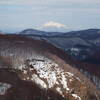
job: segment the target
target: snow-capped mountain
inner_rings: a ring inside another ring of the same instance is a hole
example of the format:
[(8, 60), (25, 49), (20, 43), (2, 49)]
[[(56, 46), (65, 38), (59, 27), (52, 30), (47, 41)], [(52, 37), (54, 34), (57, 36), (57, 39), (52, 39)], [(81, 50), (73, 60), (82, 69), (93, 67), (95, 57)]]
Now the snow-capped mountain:
[[(30, 100), (36, 100), (41, 98), (45, 98), (43, 100), (93, 100), (99, 100), (100, 96), (99, 92), (89, 79), (87, 78), (80, 72), (75, 68), (73, 67), (75, 63), (71, 59), (66, 53), (50, 44), (51, 43), (47, 43), (44, 41), (35, 40), (19, 35), (1, 35), (0, 38), (0, 47), (0, 69), (1, 67), (0, 74), (0, 99), (3, 100), (12, 100), (10, 99), (17, 100)], [(44, 95), (45, 92), (48, 95)], [(37, 92), (32, 92), (35, 90)], [(30, 91), (29, 93), (26, 91)]]
[(40, 29), (48, 32), (65, 32), (69, 31), (68, 27), (64, 24), (58, 22), (50, 21), (42, 25)]

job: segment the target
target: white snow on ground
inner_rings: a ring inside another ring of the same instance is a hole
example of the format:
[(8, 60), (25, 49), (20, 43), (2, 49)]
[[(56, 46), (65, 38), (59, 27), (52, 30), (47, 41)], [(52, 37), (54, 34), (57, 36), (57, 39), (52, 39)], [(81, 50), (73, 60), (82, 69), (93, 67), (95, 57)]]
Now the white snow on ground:
[[(59, 66), (58, 64), (51, 60), (46, 58), (45, 60), (42, 59), (41, 61), (39, 57), (39, 59), (34, 59), (36, 60), (32, 59), (34, 60), (29, 59), (29, 65), (30, 65), (32, 66), (28, 69), (32, 72), (33, 71), (33, 73), (30, 79), (29, 77), (29, 76), (25, 79), (27, 79), (27, 78), (32, 80), (33, 81), (37, 84), (41, 86), (43, 88), (48, 89), (55, 88), (56, 91), (63, 96), (64, 96), (64, 93), (70, 93), (72, 89), (71, 88), (70, 86), (69, 88), (69, 82), (73, 82), (73, 79), (75, 79), (79, 81), (81, 80), (72, 73), (71, 72), (67, 72), (60, 67)], [(74, 94), (71, 95), (77, 99), (81, 100), (82, 99), (78, 96)], [(26, 71), (28, 70), (23, 71), (24, 74), (28, 74), (27, 73)], [(22, 70), (22, 67), (19, 68)], [(34, 72), (35, 70), (36, 72), (35, 74)]]
[(27, 74), (27, 71), (25, 70), (22, 71), (24, 72), (22, 73)]
[(5, 94), (10, 87), (11, 89), (11, 85), (7, 83), (4, 83), (0, 82), (0, 95), (5, 95)]
[(44, 88), (48, 88), (47, 87), (46, 83), (42, 80), (35, 74), (32, 75), (32, 81), (33, 79), (35, 83), (40, 85)]
[(81, 98), (76, 94), (72, 94), (73, 97), (75, 97), (75, 99), (81, 100)]
[(62, 74), (61, 72), (61, 78), (62, 76), (61, 80), (61, 84), (64, 86), (62, 87), (68, 91), (70, 90), (68, 87), (68, 85), (66, 77), (63, 72)]
[(62, 96), (63, 94), (60, 87), (58, 87), (56, 88), (57, 92), (59, 92)]
[[(21, 64), (19, 67), (19, 70), (23, 71), (24, 68), (25, 70), (25, 65)], [(17, 69), (16, 67), (15, 69)]]
[(44, 62), (40, 61), (36, 61), (34, 62), (30, 62), (30, 65), (34, 66), (34, 68), (37, 72), (38, 73), (40, 78), (47, 79), (48, 84), (48, 88), (52, 88), (54, 85), (55, 84), (57, 83), (57, 79), (55, 71), (53, 67), (55, 66), (56, 68), (57, 64), (53, 63), (49, 62), (51, 61)]

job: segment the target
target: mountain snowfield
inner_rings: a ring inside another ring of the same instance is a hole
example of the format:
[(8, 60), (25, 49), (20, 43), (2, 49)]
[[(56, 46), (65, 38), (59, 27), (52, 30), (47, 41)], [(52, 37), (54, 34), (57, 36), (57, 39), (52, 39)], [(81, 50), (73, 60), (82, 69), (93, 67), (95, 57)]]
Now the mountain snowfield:
[[(70, 84), (75, 81), (78, 81), (80, 84), (81, 80), (78, 78), (80, 77), (75, 77), (74, 74), (73, 74), (70, 72), (66, 72), (61, 68), (54, 62), (49, 60), (50, 59), (44, 60), (40, 60), (36, 59), (32, 61), (30, 60), (28, 64), (30, 64), (28, 65), (32, 67), (27, 71), (28, 70), (24, 70), (22, 69), (24, 75), (23, 80), (31, 80), (38, 84), (39, 85), (43, 88), (48, 89), (55, 89), (58, 93), (64, 97), (65, 97), (67, 93), (71, 93), (74, 87), (70, 88)], [(74, 93), (70, 95), (79, 100), (81, 100), (81, 98), (77, 95), (79, 94), (74, 94)], [(29, 73), (33, 74), (30, 76), (27, 74)]]
[[(30, 97), (34, 96), (37, 98), (40, 96), (40, 98), (42, 98), (40, 95), (44, 96), (44, 92), (41, 92), (37, 97), (35, 93), (36, 90), (36, 93), (38, 88), (43, 91), (53, 91), (49, 93), (54, 93), (51, 95), (57, 94), (63, 98), (64, 99), (60, 99), (60, 100), (99, 100), (100, 96), (99, 92), (89, 79), (87, 78), (80, 72), (75, 68), (72, 67), (73, 63), (69, 57), (61, 50), (55, 47), (50, 44), (43, 41), (35, 40), (21, 36), (17, 35), (1, 35), (0, 38), (0, 47), (0, 69), (1, 67), (0, 74), (0, 100), (12, 100), (6, 98), (12, 98), (14, 94), (16, 96), (12, 99), (15, 100), (37, 100), (37, 99), (22, 99), (24, 92), (26, 97), (29, 94), (33, 88), (34, 92), (31, 93)], [(26, 83), (27, 82), (31, 82), (35, 87), (34, 83), (39, 86), (34, 91), (34, 88), (27, 86), (23, 87)], [(46, 98), (48, 99), (42, 99), (45, 100), (59, 100), (59, 99), (54, 99), (52, 98), (55, 96), (50, 96)], [(25, 90), (22, 89), (28, 89), (29, 87), (29, 93)], [(17, 97), (17, 95), (19, 95), (19, 99)], [(63, 59), (68, 59), (67, 61)], [(71, 62), (72, 64), (68, 63)]]

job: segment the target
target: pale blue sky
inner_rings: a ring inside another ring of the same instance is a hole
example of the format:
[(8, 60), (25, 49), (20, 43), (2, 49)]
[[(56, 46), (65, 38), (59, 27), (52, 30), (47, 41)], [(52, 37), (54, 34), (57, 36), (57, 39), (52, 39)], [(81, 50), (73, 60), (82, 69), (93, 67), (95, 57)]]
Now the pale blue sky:
[(60, 24), (66, 26), (66, 29), (71, 30), (76, 30), (92, 28), (100, 28), (100, 1), (98, 0), (0, 0), (0, 30), (5, 31), (11, 32), (18, 31), (28, 28), (34, 28), (41, 29), (45, 26), (49, 24), (48, 23), (52, 26), (49, 22), (51, 22), (56, 26), (58, 22), (59, 26)]

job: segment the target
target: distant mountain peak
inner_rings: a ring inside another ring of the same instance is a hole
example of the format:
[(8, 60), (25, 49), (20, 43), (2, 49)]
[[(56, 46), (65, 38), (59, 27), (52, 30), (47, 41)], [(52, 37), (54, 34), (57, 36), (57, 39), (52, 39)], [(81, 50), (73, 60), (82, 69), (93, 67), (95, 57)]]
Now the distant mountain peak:
[(43, 23), (43, 27), (52, 27), (61, 28), (64, 27), (62, 28), (67, 28), (65, 24), (60, 23), (52, 21), (50, 21), (48, 22), (44, 24)]
[(18, 34), (24, 34), (25, 35), (29, 34), (38, 35), (44, 35), (45, 33), (45, 31), (42, 31), (34, 29), (28, 29), (24, 30)]
[(42, 27), (39, 29), (51, 32), (64, 32), (69, 30), (69, 28), (67, 27), (68, 26), (62, 23), (53, 21), (48, 21), (50, 22), (47, 22), (40, 26)]

